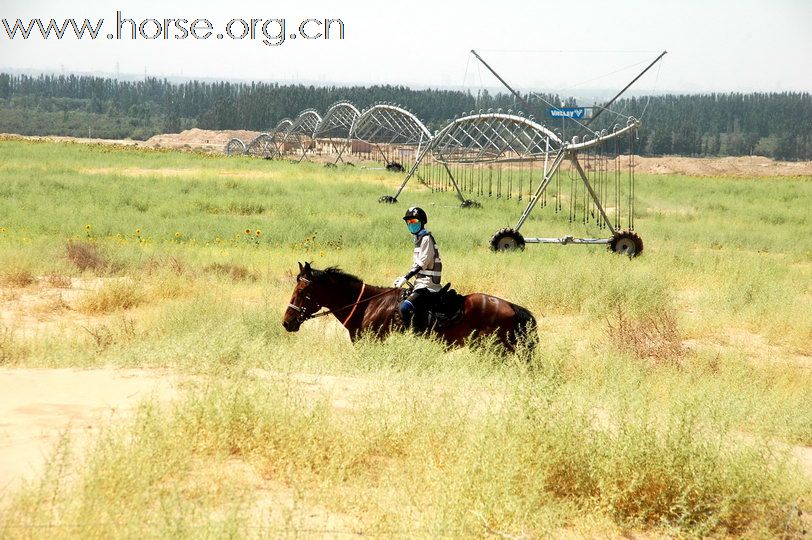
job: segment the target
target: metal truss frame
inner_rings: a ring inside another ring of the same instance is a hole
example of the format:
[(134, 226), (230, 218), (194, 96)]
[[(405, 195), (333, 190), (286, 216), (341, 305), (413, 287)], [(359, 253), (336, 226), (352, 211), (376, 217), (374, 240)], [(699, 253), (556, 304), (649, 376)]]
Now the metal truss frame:
[(435, 161), (443, 165), (462, 204), (467, 206), (473, 203), (464, 197), (450, 169), (447, 164), (474, 164), (546, 160), (564, 145), (555, 133), (533, 120), (519, 115), (488, 112), (482, 112), (468, 115), (456, 119), (439, 131), (418, 157), (394, 195), (386, 200), (396, 200), (408, 182), (416, 173), (421, 162), (429, 155)]
[(436, 161), (443, 163), (485, 163), (534, 160), (543, 159), (562, 145), (562, 141), (552, 131), (530, 119), (516, 115), (490, 112), (469, 115), (456, 119), (440, 131), (435, 137), (429, 150)]
[(238, 138), (233, 138), (228, 141), (225, 147), (225, 151), (226, 155), (230, 156), (235, 155), (243, 155), (247, 153), (247, 148), (244, 142)]
[(271, 134), (267, 133), (262, 133), (254, 138), (247, 146), (246, 152), (248, 155), (260, 157), (267, 159), (273, 158), (277, 153), (277, 149)]
[(605, 129), (592, 139), (579, 142), (575, 137), (572, 143), (566, 143), (556, 152), (551, 165), (545, 168), (544, 176), (531, 198), (513, 230), (518, 233), (551, 181), (554, 175), (565, 160), (570, 161), (577, 172), (606, 225), (612, 234), (612, 238), (576, 238), (570, 235), (559, 238), (528, 237), (522, 240), (526, 243), (588, 244), (611, 244), (621, 233), (613, 225), (580, 163), (578, 159), (578, 154), (599, 146), (606, 142), (635, 131), (640, 128), (642, 122), (632, 117), (623, 128), (608, 133)]
[(283, 154), (285, 138), (288, 130), (293, 122), (290, 118), (282, 118), (270, 133), (272, 144), (274, 148), (274, 153), (273, 157), (281, 157)]
[(337, 164), (341, 160), (343, 163), (342, 155), (351, 142), (351, 134), (354, 124), (361, 114), (359, 110), (351, 103), (347, 101), (339, 101), (330, 106), (325, 113), (321, 121), (315, 129), (313, 135), (313, 139), (326, 138), (329, 142), (333, 150), (337, 152), (337, 157), (333, 164)]
[(284, 143), (295, 141), (299, 148), (301, 155), (297, 161), (297, 163), (307, 159), (307, 154), (314, 140), (314, 134), (317, 127), (322, 122), (322, 118), (315, 109), (307, 109), (300, 112), (298, 116), (292, 120), (291, 124), (285, 132), (283, 142)]
[(399, 106), (391, 104), (379, 103), (364, 111), (357, 119), (351, 132), (351, 137), (374, 145), (388, 166), (390, 159), (382, 147), (389, 148), (393, 145), (408, 146), (416, 146), (418, 157), (432, 140), (432, 136), (429, 130), (414, 114)]

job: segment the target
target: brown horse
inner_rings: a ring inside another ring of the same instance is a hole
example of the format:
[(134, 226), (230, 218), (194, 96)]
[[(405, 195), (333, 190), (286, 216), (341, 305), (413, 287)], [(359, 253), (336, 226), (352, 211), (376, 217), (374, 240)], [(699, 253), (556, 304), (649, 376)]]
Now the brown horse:
[[(335, 267), (319, 270), (312, 268), (309, 263), (299, 265), (299, 272), (295, 289), (283, 319), (283, 327), (290, 332), (296, 332), (303, 322), (316, 316), (333, 314), (348, 331), (352, 341), (357, 341), (366, 331), (380, 337), (396, 330), (403, 331), (398, 309), (402, 289), (367, 285), (362, 280)], [(462, 317), (446, 326), (431, 331), (452, 345), (461, 346), (469, 339), (493, 336), (507, 351), (514, 352), (520, 343), (524, 343), (524, 350), (531, 351), (537, 340), (535, 318), (528, 310), (500, 298), (479, 293), (464, 296)], [(318, 313), (323, 306), (329, 311)]]

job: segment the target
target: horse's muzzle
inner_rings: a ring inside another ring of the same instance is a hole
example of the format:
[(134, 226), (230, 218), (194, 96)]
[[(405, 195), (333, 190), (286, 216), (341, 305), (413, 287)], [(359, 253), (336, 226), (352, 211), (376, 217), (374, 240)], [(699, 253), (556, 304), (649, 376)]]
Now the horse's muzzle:
[(287, 321), (283, 321), (282, 326), (289, 332), (294, 332), (298, 331), (302, 323), (296, 319)]

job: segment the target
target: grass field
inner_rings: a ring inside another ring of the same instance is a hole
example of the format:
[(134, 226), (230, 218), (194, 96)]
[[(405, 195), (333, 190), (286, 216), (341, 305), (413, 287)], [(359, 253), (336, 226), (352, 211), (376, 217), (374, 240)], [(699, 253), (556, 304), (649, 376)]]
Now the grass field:
[[(812, 446), (812, 253), (810, 230), (811, 178), (728, 179), (638, 175), (636, 228), (646, 242), (644, 255), (630, 260), (591, 246), (530, 246), (522, 253), (491, 253), (486, 242), (499, 227), (513, 226), (522, 208), (515, 200), (481, 199), (482, 209), (459, 209), (451, 193), (433, 193), (412, 182), (395, 206), (376, 203), (378, 196), (392, 191), (402, 177), (379, 171), (109, 147), (0, 140), (0, 310), (0, 365), (11, 367), (163, 367), (187, 376), (183, 391), (170, 408), (146, 401), (131, 422), (109, 425), (86, 453), (77, 453), (65, 437), (42, 478), (0, 498), (0, 537), (58, 537), (340, 536), (349, 533), (413, 537), (651, 535), (793, 537), (809, 526), (812, 473), (799, 457)], [(529, 307), (539, 321), (540, 347), (528, 365), (485, 348), (446, 351), (439, 343), (407, 335), (352, 345), (336, 320), (309, 321), (295, 335), (284, 332), (280, 321), (293, 289), (297, 261), (311, 261), (315, 268), (336, 265), (374, 284), (388, 284), (411, 265), (410, 237), (399, 217), (413, 203), (426, 209), (443, 254), (444, 276), (461, 292), (484, 291)], [(543, 208), (534, 213), (522, 232), (542, 236), (603, 234)], [(337, 396), (333, 386), (302, 384), (302, 378), (343, 381)]]

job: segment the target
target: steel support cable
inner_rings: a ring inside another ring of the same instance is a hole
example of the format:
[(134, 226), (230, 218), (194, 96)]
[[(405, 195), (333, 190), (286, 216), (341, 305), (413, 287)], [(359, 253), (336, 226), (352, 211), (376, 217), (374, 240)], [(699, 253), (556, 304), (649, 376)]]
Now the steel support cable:
[(659, 76), (662, 64), (658, 64), (655, 78), (654, 87), (652, 92), (649, 93), (646, 103), (640, 117), (641, 122), (645, 115), (648, 107), (652, 96), (653, 91), (655, 91), (658, 85)]
[(649, 60), (645, 59), (617, 69), (613, 71), (579, 82), (572, 85), (568, 88), (562, 89), (565, 91), (575, 89), (582, 85), (599, 80), (614, 74), (622, 72), (637, 66), (643, 64)]

